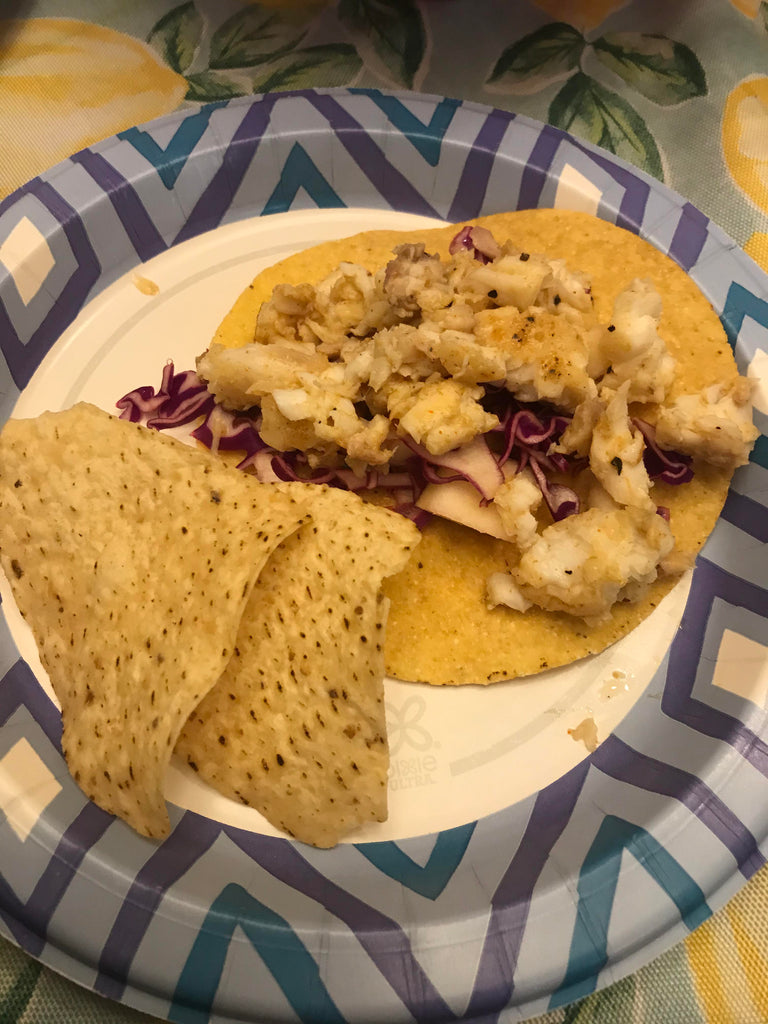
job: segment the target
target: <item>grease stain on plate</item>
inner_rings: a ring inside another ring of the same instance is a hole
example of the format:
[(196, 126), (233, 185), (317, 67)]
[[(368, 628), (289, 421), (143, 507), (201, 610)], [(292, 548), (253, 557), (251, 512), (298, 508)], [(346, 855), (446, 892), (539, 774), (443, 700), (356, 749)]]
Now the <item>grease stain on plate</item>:
[(133, 275), (132, 282), (139, 292), (145, 295), (150, 296), (156, 295), (159, 291), (159, 285), (149, 278), (139, 275)]
[(575, 742), (583, 741), (586, 748), (590, 753), (595, 751), (599, 743), (597, 725), (593, 717), (589, 716), (584, 719), (573, 729), (568, 729), (568, 733)]

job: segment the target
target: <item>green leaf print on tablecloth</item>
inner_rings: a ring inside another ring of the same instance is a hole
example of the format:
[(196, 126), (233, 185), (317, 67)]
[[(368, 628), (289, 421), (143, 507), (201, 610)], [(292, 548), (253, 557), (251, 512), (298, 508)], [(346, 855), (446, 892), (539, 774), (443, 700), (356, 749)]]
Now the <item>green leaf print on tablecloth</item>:
[(655, 141), (644, 120), (630, 104), (618, 94), (606, 88), (589, 76), (580, 72), (569, 79), (550, 105), (549, 116), (550, 123), (596, 144), (640, 167), (659, 178), (663, 177), (661, 160)]
[(295, 52), (270, 65), (264, 77), (252, 79), (253, 92), (262, 93), (315, 87), (319, 79), (330, 86), (341, 85), (353, 79), (359, 72), (362, 66), (362, 61), (353, 45), (341, 43), (330, 43), (305, 48)]
[(581, 33), (566, 23), (552, 23), (532, 33), (505, 49), (495, 66), (488, 80), (488, 86), (491, 91), (529, 93), (537, 91), (554, 81), (569, 76), (578, 65), (586, 42)]
[(211, 39), (209, 65), (213, 69), (234, 69), (260, 65), (280, 57), (296, 47), (306, 33), (290, 18), (285, 17), (278, 11), (270, 11), (256, 4), (240, 10), (215, 31)]
[(623, 79), (626, 84), (657, 104), (665, 106), (672, 105), (706, 94), (706, 79), (704, 70), (696, 56), (688, 46), (662, 36), (636, 33), (608, 33), (593, 42), (594, 51), (599, 60)]
[(240, 96), (249, 91), (238, 79), (215, 71), (205, 70), (187, 76), (189, 88), (185, 98), (190, 101), (206, 103), (227, 100)]
[(414, 0), (340, 0), (337, 11), (339, 20), (353, 38), (362, 57), (376, 74), (395, 85), (402, 85), (412, 90), (416, 85), (418, 72), (422, 66), (427, 46), (426, 29), (419, 6)]
[(203, 22), (192, 1), (175, 8), (157, 22), (149, 34), (148, 42), (160, 55), (173, 70), (183, 74), (192, 64), (198, 51), (203, 32)]
[[(256, 3), (243, 8), (219, 25), (208, 38), (203, 20), (194, 2), (185, 2), (164, 15), (151, 29), (147, 41), (173, 69), (184, 75), (188, 81), (187, 101), (204, 103), (225, 100), (249, 94), (312, 87), (320, 81), (329, 86), (352, 85), (362, 69), (363, 62), (354, 44), (346, 42), (332, 42), (302, 47), (308, 25), (317, 12), (316, 4), (284, 9), (272, 9)], [(410, 5), (410, 0), (397, 0), (397, 7)]]
[[(706, 75), (700, 62), (691, 47), (660, 34), (632, 33), (608, 33), (588, 41), (573, 25), (555, 21), (538, 29), (506, 46), (484, 84), (489, 92), (524, 95), (537, 92), (556, 82), (567, 79), (549, 105), (548, 122), (603, 147), (663, 180), (664, 173), (660, 154), (652, 132), (632, 101), (633, 92), (661, 107), (673, 106), (707, 94)], [(623, 92), (619, 93), (584, 69), (586, 55), (595, 56), (596, 72), (603, 68), (620, 81)]]

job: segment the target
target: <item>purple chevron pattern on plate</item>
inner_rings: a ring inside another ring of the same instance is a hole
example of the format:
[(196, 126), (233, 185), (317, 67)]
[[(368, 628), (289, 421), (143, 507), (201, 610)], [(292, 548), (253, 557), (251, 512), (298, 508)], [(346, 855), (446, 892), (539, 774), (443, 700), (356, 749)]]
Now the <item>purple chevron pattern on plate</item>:
[[(768, 723), (766, 719), (768, 603), (764, 498), (768, 465), (762, 438), (751, 464), (738, 473), (726, 510), (696, 567), (682, 625), (642, 699), (597, 750), (548, 786), (505, 809), (441, 832), (320, 852), (171, 806), (172, 835), (158, 847), (85, 802), (60, 758), (58, 713), (28, 664), (20, 659), (11, 617), (0, 621), (0, 930), (41, 960), (102, 994), (174, 1021), (513, 1021), (575, 999), (632, 971), (682, 937), (720, 905), (764, 862), (768, 846)], [(215, 104), (123, 132), (55, 167), (0, 204), (0, 419), (5, 420), (57, 339), (108, 286), (145, 260), (229, 223), (302, 209), (372, 208), (453, 220), (528, 206), (576, 206), (637, 231), (687, 268), (720, 313), (743, 370), (768, 338), (768, 281), (751, 261), (684, 199), (620, 161), (547, 126), (485, 107), (437, 97), (326, 89)], [(731, 684), (728, 671), (754, 681), (752, 692)]]

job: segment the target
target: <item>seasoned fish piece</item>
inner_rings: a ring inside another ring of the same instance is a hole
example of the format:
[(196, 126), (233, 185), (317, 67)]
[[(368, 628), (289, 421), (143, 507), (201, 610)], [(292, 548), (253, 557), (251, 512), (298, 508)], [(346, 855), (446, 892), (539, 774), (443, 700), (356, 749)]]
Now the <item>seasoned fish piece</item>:
[(443, 264), (438, 255), (428, 255), (422, 243), (406, 243), (395, 248), (395, 258), (386, 267), (383, 288), (385, 295), (393, 307), (402, 314), (441, 309), (449, 305), (453, 297), (453, 289), (448, 279), (447, 266)]
[(603, 335), (601, 346), (605, 367), (610, 369), (602, 381), (603, 385), (617, 387), (628, 381), (627, 402), (663, 402), (675, 374), (676, 362), (658, 331), (662, 308), (661, 297), (651, 281), (636, 279), (614, 299), (612, 327)]
[(650, 496), (651, 483), (643, 462), (644, 440), (642, 433), (632, 425), (629, 415), (626, 397), (631, 383), (625, 382), (612, 397), (608, 388), (601, 393), (601, 398), (609, 397), (606, 407), (595, 423), (589, 453), (590, 467), (594, 475), (613, 499), (620, 504), (655, 511), (655, 505)]
[(580, 617), (599, 620), (607, 616), (614, 603), (626, 599), (637, 600), (658, 575), (658, 563), (672, 551), (674, 539), (666, 521), (654, 512), (630, 508), (612, 510), (593, 508), (581, 514), (568, 517), (546, 528), (531, 547), (522, 556), (519, 563), (511, 572), (512, 579), (525, 599), (547, 610), (567, 612)]
[(680, 395), (670, 406), (660, 408), (656, 425), (656, 439), (661, 446), (679, 451), (718, 466), (735, 468), (748, 462), (751, 449), (759, 433), (753, 422), (751, 400), (752, 382), (747, 378), (740, 377), (727, 385), (714, 385), (697, 394)]
[(541, 505), (543, 498), (542, 492), (529, 469), (525, 469), (502, 484), (494, 497), (492, 505), (499, 513), (505, 531), (522, 551), (528, 548), (536, 541), (538, 524), (534, 513)]
[(281, 344), (265, 345), (255, 343), (239, 348), (227, 348), (219, 344), (213, 344), (197, 359), (197, 372), (208, 384), (217, 401), (227, 408), (240, 411), (252, 408), (262, 396), (268, 395), (276, 389), (300, 387), (305, 373), (319, 373), (329, 366), (327, 358), (313, 347), (294, 342)]
[(566, 318), (538, 309), (529, 309), (525, 314), (511, 306), (477, 312), (475, 337), (479, 344), (503, 352), (505, 359), (505, 387), (523, 402), (543, 400), (572, 411), (580, 402), (596, 394), (596, 384), (587, 371), (589, 345), (584, 331)]
[(390, 394), (388, 402), (390, 413), (399, 420), (400, 429), (435, 455), (443, 454), (468, 442), (478, 435), (485, 433), (498, 425), (498, 417), (486, 412), (479, 403), (484, 391), (479, 386), (466, 386), (454, 380), (438, 380), (424, 383), (397, 385)]

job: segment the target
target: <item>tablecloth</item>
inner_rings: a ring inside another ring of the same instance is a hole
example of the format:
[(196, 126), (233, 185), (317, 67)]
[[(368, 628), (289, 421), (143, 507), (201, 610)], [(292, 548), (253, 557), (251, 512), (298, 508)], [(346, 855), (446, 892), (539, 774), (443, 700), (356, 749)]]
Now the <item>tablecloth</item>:
[[(259, 4), (230, 0), (4, 0), (0, 30), (0, 198), (71, 152), (130, 126), (178, 109), (236, 96), (317, 86), (356, 86), (411, 90), (472, 100), (529, 115), (598, 144), (649, 172), (688, 198), (768, 269), (768, 4), (759, 0), (518, 0), (268, 0)], [(617, 984), (536, 1019), (536, 1024), (631, 1022), (746, 1024), (768, 1021), (768, 867), (761, 868), (725, 907), (696, 929), (684, 941)], [(73, 1021), (109, 1023), (149, 1020), (144, 1014), (101, 998), (53, 973), (4, 940), (0, 940), (0, 1021), (33, 1024)]]

